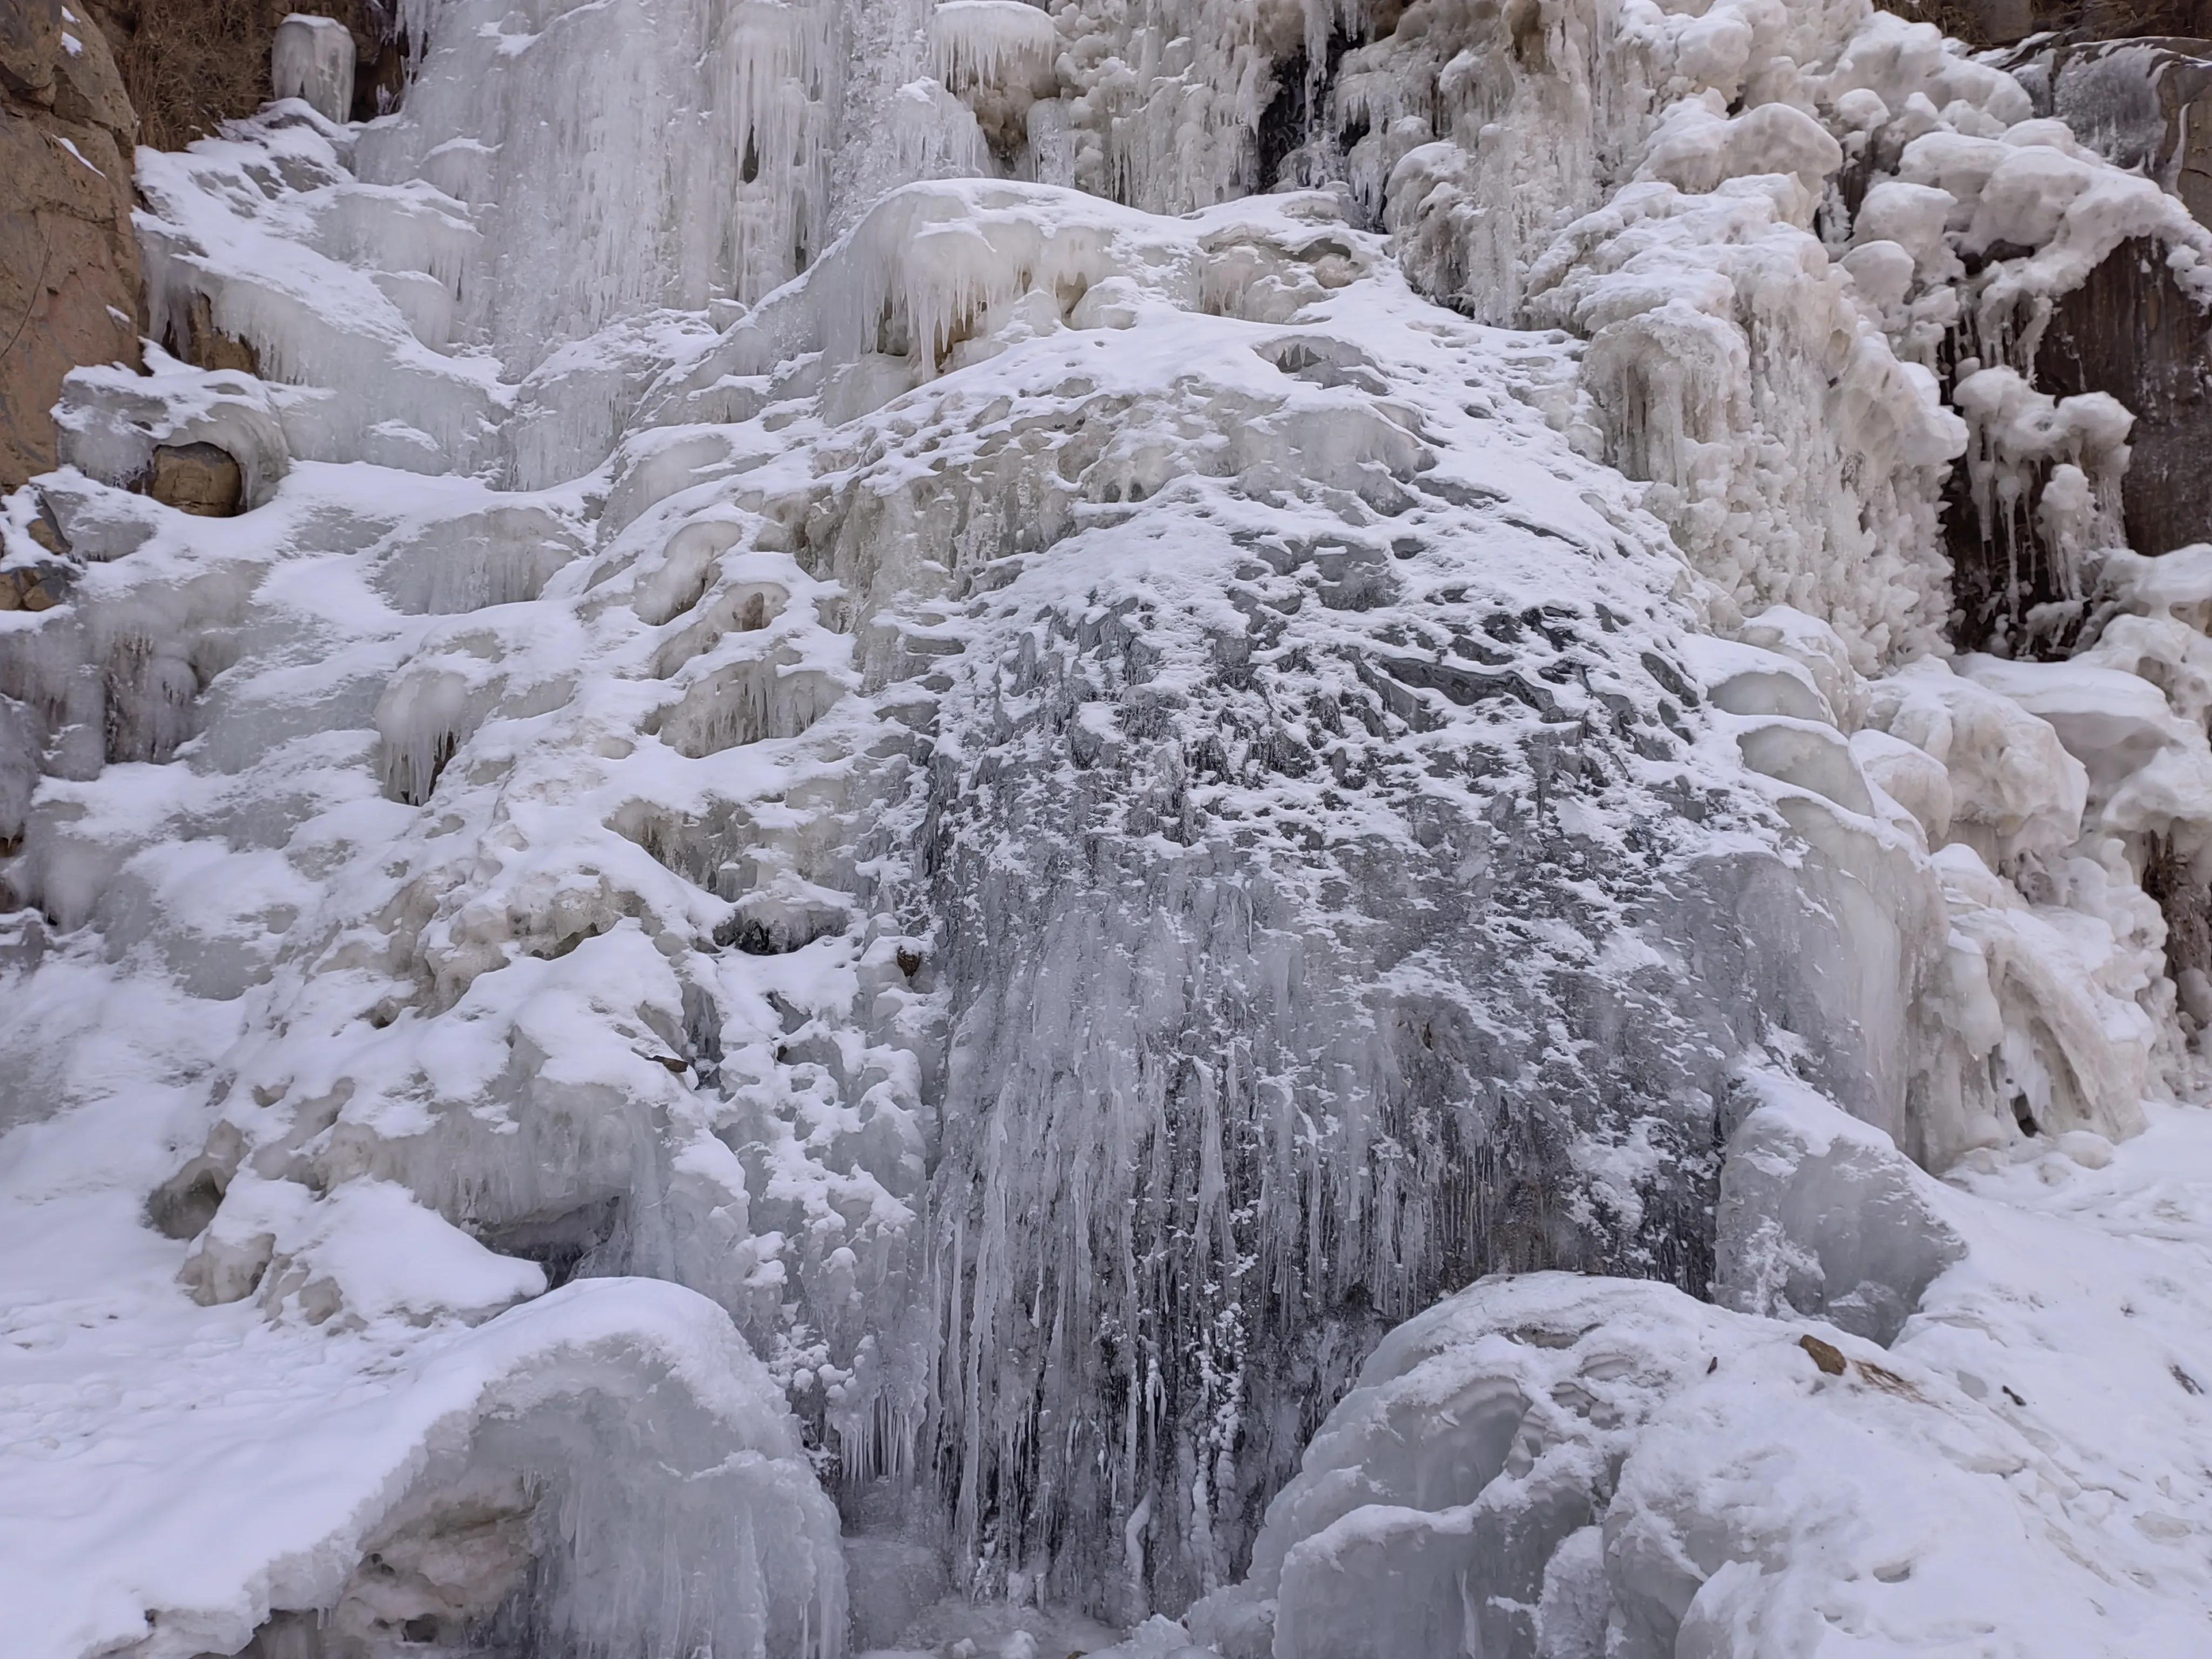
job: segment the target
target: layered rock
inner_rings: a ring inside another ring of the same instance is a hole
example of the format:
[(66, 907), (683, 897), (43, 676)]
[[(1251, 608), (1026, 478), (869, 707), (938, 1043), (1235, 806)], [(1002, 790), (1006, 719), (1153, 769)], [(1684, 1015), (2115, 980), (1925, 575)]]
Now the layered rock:
[(131, 222), (132, 152), (138, 122), (102, 32), (58, 0), (9, 0), (0, 7), (0, 489), (10, 489), (55, 464), (56, 434), (51, 412), (66, 373), (81, 364), (137, 359), (141, 294), (139, 252)]
[(2058, 301), (2035, 357), (2036, 380), (2042, 389), (2060, 398), (2095, 392), (2113, 394), (2135, 416), (2123, 494), (2126, 544), (2142, 554), (2161, 554), (2212, 538), (2212, 313), (2180, 288), (2155, 244), (2132, 241), (2119, 247), (2092, 272), (2088, 281)]

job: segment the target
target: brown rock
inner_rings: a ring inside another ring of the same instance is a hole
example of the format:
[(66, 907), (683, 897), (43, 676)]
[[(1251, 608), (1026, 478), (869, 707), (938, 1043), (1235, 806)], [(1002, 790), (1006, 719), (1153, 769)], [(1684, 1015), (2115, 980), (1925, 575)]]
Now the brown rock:
[(70, 550), (49, 506), (41, 499), (40, 502), (40, 511), (28, 526), (28, 534), (33, 541), (46, 550), (57, 555), (66, 555)]
[(87, 21), (64, 32), (58, 0), (0, 0), (0, 492), (56, 463), (52, 412), (64, 375), (78, 365), (119, 360), (137, 363), (141, 287), (137, 241), (131, 225), (131, 151), (137, 126), (104, 34)]
[(155, 500), (186, 513), (206, 517), (234, 517), (243, 510), (243, 474), (237, 460), (216, 445), (202, 442), (179, 446), (157, 446), (146, 492)]
[(57, 59), (61, 54), (62, 19), (59, 0), (0, 0), (0, 93), (42, 104), (51, 104)]
[(36, 612), (50, 609), (67, 600), (72, 578), (68, 568), (58, 565), (35, 565), (0, 571), (0, 611), (22, 611)]
[[(135, 142), (138, 123), (104, 33), (87, 21), (70, 24), (56, 62), (57, 73), (53, 106), (54, 113), (62, 120), (106, 128), (123, 140), (125, 155)], [(76, 50), (70, 49), (67, 41), (76, 42)]]
[(1800, 1338), (1798, 1345), (1810, 1356), (1820, 1370), (1827, 1376), (1840, 1376), (1844, 1374), (1846, 1365), (1844, 1356), (1832, 1345), (1819, 1338), (1808, 1334)]
[(164, 347), (180, 360), (209, 370), (238, 370), (258, 376), (261, 371), (258, 354), (251, 344), (217, 329), (213, 321), (211, 303), (204, 295), (195, 295), (180, 325), (172, 325), (163, 343)]

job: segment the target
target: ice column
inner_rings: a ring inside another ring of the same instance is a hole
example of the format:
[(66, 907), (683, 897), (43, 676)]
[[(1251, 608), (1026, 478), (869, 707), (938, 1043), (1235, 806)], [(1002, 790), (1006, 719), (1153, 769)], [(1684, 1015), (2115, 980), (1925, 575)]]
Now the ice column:
[(349, 29), (335, 19), (295, 13), (286, 17), (278, 27), (272, 50), (272, 86), (276, 99), (301, 98), (332, 122), (347, 121), (352, 106), (356, 52)]

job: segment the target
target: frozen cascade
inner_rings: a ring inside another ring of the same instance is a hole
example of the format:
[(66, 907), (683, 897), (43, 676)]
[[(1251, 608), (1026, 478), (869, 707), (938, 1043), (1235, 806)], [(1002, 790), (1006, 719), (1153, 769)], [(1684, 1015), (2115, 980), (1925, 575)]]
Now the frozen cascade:
[[(0, 1300), (5, 1587), (27, 1655), (823, 1655), (996, 1630), (1009, 1654), (1108, 1620), (1134, 1654), (1565, 1656), (1932, 1651), (1977, 1618), (2023, 1653), (2183, 1653), (2212, 1595), (2185, 1541), (2212, 1522), (2201, 1281), (2212, 1206), (2198, 1034), (2212, 1018), (2212, 545), (2148, 558), (2121, 545), (2130, 410), (2034, 384), (2039, 331), (2117, 251), (2153, 249), (2188, 303), (2212, 302), (2212, 236), (1936, 33), (1851, 0), (1417, 2), (407, 0), (417, 61), (395, 113), (337, 124), (314, 30), (281, 41), (296, 99), (138, 169), (154, 332), (146, 372), (81, 370), (58, 411), (65, 464), (0, 507), (6, 561), (62, 602), (0, 612), (0, 1227), (18, 1270)], [(199, 518), (146, 493), (163, 455), (211, 447), (238, 464), (238, 513)], [(2010, 574), (1969, 617), (1948, 554), (1967, 522)], [(58, 1520), (79, 1446), (131, 1449)], [(2157, 1402), (2110, 1435), (2099, 1379)]]

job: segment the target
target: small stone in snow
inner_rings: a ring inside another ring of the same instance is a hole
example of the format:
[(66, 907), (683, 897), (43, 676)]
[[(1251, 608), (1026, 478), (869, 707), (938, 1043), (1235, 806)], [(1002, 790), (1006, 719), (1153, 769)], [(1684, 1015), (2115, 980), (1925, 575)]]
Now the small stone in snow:
[(1845, 1358), (1837, 1347), (1818, 1338), (1808, 1334), (1800, 1337), (1799, 1345), (1812, 1358), (1820, 1371), (1829, 1376), (1841, 1376), (1845, 1369)]

